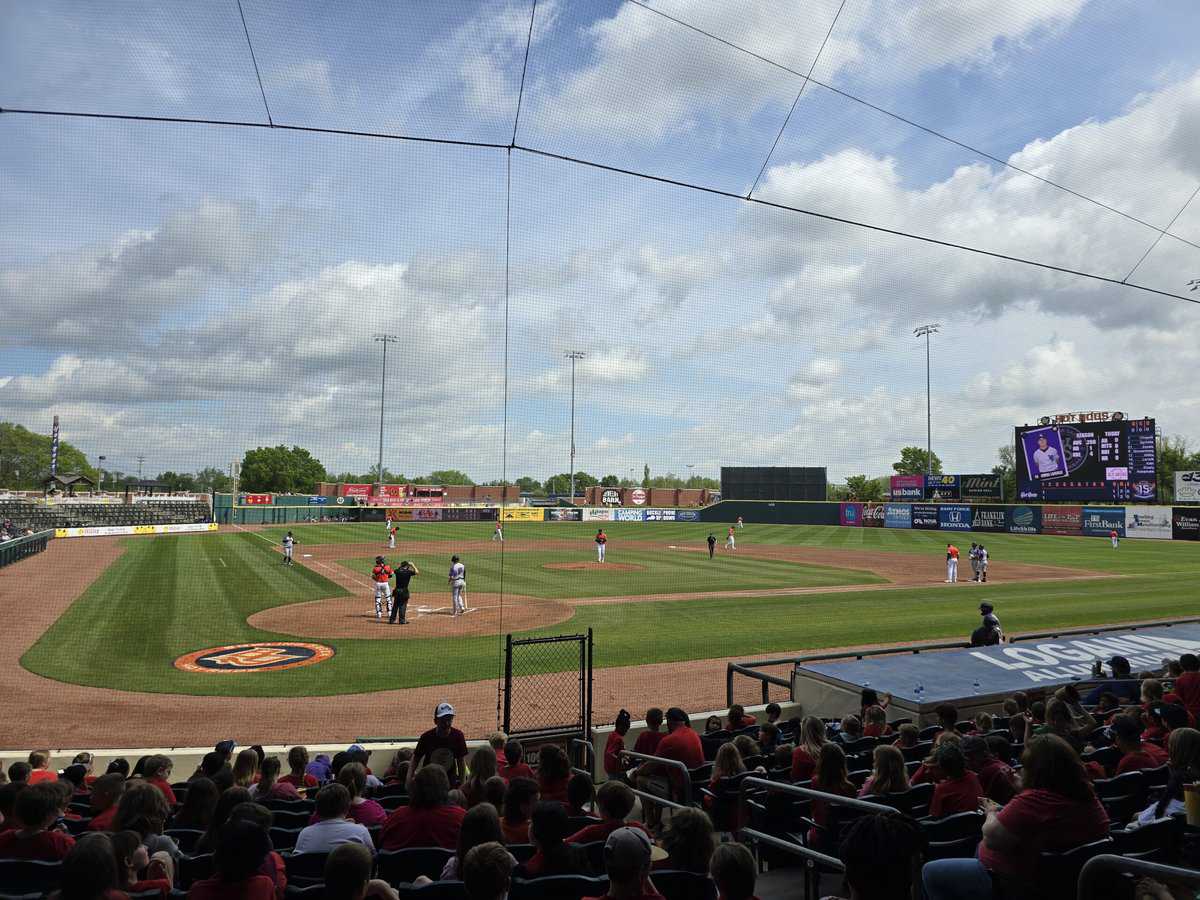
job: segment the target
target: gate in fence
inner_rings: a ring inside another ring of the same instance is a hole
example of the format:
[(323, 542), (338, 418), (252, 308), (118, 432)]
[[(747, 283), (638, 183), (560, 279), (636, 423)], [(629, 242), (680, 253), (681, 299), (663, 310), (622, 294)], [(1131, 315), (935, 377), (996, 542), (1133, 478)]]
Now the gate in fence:
[(510, 634), (506, 635), (503, 686), (503, 731), (510, 735), (535, 734), (547, 736), (577, 734), (591, 736), (593, 639), (591, 630), (583, 634), (516, 639)]

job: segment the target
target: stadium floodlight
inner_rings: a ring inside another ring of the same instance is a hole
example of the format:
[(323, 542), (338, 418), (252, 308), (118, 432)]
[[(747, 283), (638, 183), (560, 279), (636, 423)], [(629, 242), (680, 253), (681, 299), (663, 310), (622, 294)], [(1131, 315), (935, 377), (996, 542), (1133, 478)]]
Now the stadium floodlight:
[(380, 417), (377, 474), (376, 482), (382, 486), (383, 480), (383, 466), (382, 462), (384, 434), (384, 414), (386, 379), (386, 351), (389, 343), (400, 343), (399, 336), (388, 333), (375, 333), (371, 336), (373, 341), (381, 343), (383, 351), (382, 358), (381, 383)]
[(931, 417), (931, 387), (930, 370), (931, 366), (930, 347), (930, 336), (934, 333), (939, 333), (941, 327), (940, 323), (931, 323), (919, 326), (913, 330), (913, 334), (918, 337), (924, 336), (926, 339), (927, 363), (927, 474), (932, 475)]
[(101, 493), (103, 492), (104, 468), (104, 464), (107, 456), (103, 455), (98, 456), (99, 467), (99, 479), (98, 477), (99, 484), (98, 486)]
[(575, 455), (576, 451), (575, 438), (575, 372), (576, 362), (584, 358), (586, 354), (580, 350), (568, 350), (564, 357), (571, 360), (571, 395), (570, 418), (570, 473), (569, 477), (570, 487), (570, 500), (574, 505), (575, 491)]

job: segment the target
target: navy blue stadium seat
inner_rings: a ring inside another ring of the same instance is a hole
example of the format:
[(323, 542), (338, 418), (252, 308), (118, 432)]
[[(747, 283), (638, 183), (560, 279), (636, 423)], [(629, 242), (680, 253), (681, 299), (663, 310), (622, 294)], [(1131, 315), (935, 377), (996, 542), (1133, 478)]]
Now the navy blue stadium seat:
[(323, 882), (325, 864), (328, 854), (321, 852), (294, 854), (285, 853), (281, 854), (284, 859), (288, 883), (301, 887)]
[(83, 818), (79, 819), (69, 819), (63, 820), (69, 834), (77, 837), (83, 834), (89, 829), (91, 818)]
[(403, 883), (410, 883), (422, 875), (437, 880), (447, 861), (454, 855), (454, 851), (439, 847), (420, 847), (381, 851), (378, 855), (378, 876), (393, 886)]
[(187, 888), (194, 882), (211, 877), (214, 871), (213, 857), (212, 853), (182, 856), (179, 863), (177, 879), (181, 887)]
[(273, 848), (277, 851), (289, 851), (294, 848), (302, 828), (281, 828), (272, 826), (269, 831), (269, 834)]
[(931, 841), (946, 841), (969, 837), (979, 840), (981, 836), (981, 831), (985, 816), (981, 813), (972, 811), (953, 814), (937, 819), (922, 819), (919, 823), (927, 839)]
[(1114, 830), (1111, 835), (1115, 845), (1115, 851), (1122, 856), (1166, 864), (1174, 864), (1178, 861), (1179, 851), (1186, 825), (1186, 820), (1182, 816), (1161, 818), (1138, 827)]
[(919, 742), (916, 746), (909, 748), (899, 748), (906, 762), (919, 762), (925, 759), (932, 753), (933, 745), (931, 741)]
[(164, 831), (164, 835), (173, 839), (182, 853), (187, 854), (191, 853), (194, 849), (199, 839), (205, 832), (203, 829), (185, 828), (169, 828)]
[(954, 858), (975, 858), (980, 839), (975, 837), (962, 837), (956, 839), (941, 841), (929, 841), (926, 846), (925, 861)]
[(921, 818), (927, 813), (932, 797), (935, 786), (931, 782), (910, 786), (908, 791), (873, 796), (865, 799), (891, 807), (915, 818)]
[(608, 891), (608, 877), (591, 877), (579, 875), (562, 875), (558, 876), (546, 876), (529, 880), (513, 878), (508, 900), (580, 900), (584, 897), (603, 897)]
[(601, 820), (598, 818), (590, 816), (574, 816), (568, 818), (567, 829), (567, 834), (569, 835), (591, 825), (598, 824)]
[(325, 887), (323, 883), (301, 886), (288, 884), (285, 891), (285, 900), (323, 900), (325, 893)]
[(310, 824), (312, 809), (284, 810), (272, 808), (272, 827), (289, 829), (294, 828), (300, 828)]
[(922, 729), (919, 733), (919, 740), (923, 742), (929, 741), (930, 742), (944, 729), (939, 725), (932, 725)]
[(463, 881), (446, 880), (438, 881), (423, 886), (403, 885), (397, 886), (397, 891), (401, 900), (469, 900)]
[(1084, 864), (1093, 857), (1101, 854), (1114, 852), (1114, 841), (1110, 838), (1106, 838), (1061, 852), (1041, 852), (1035, 882), (1039, 897), (1052, 898), (1074, 897), (1080, 872)]
[(708, 875), (679, 870), (655, 870), (651, 876), (653, 883), (665, 900), (716, 900), (718, 893), (715, 883)]
[(1082, 754), (1081, 758), (1085, 764), (1089, 762), (1095, 762), (1102, 766), (1106, 773), (1110, 774), (1114, 772), (1124, 753), (1115, 747), (1110, 746), (1102, 747), (1091, 752)]
[(3, 859), (0, 863), (0, 889), (5, 897), (20, 897), (28, 895), (39, 897), (57, 888), (61, 879), (62, 862), (51, 862)]
[(511, 855), (520, 863), (527, 862), (536, 853), (536, 847), (532, 844), (509, 844), (505, 847)]

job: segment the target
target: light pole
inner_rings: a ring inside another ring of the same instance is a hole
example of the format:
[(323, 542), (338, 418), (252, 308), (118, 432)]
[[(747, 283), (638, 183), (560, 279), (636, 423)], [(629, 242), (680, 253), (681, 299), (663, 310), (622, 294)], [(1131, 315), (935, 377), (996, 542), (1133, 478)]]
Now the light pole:
[(585, 358), (585, 352), (578, 350), (569, 350), (565, 355), (571, 362), (571, 414), (570, 437), (570, 501), (574, 505), (575, 491), (575, 476), (574, 472), (576, 447), (575, 446), (575, 371), (576, 361)]
[(138, 481), (141, 482), (142, 480), (142, 468), (145, 457), (144, 455), (140, 455), (136, 457), (138, 462)]
[(388, 343), (399, 343), (400, 339), (397, 335), (386, 333), (374, 333), (371, 339), (382, 344), (383, 353), (382, 358), (380, 413), (377, 483), (383, 484), (383, 466), (382, 462), (384, 433), (384, 411), (386, 380), (386, 352)]
[(924, 336), (926, 340), (927, 360), (927, 474), (932, 475), (931, 419), (931, 390), (930, 369), (931, 363), (930, 338), (931, 334), (940, 332), (940, 323), (932, 323), (919, 326), (913, 332), (916, 337)]
[(99, 489), (102, 494), (103, 492), (104, 464), (107, 456), (101, 455), (98, 457), (99, 465)]

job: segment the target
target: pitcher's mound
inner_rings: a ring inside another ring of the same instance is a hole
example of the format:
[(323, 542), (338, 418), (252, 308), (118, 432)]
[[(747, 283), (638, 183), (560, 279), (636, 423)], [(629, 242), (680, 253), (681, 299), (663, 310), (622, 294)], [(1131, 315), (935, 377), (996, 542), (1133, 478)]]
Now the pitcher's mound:
[(574, 562), (549, 563), (544, 564), (542, 568), (553, 570), (597, 570), (626, 572), (631, 571), (642, 571), (646, 568), (642, 565), (623, 563), (603, 563), (595, 561), (578, 561)]

